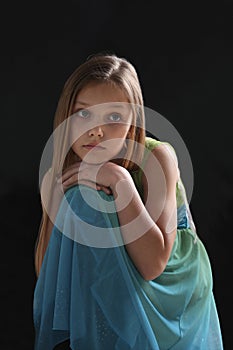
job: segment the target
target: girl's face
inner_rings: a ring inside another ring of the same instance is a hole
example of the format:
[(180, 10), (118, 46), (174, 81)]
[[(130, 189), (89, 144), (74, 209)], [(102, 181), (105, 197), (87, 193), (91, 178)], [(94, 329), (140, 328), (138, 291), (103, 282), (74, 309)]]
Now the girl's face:
[(111, 84), (94, 82), (91, 82), (81, 90), (77, 96), (73, 111), (71, 126), (72, 148), (78, 157), (86, 163), (97, 164), (116, 159), (118, 155), (124, 147), (126, 138), (132, 122), (132, 113), (128, 99), (124, 92), (119, 88)]

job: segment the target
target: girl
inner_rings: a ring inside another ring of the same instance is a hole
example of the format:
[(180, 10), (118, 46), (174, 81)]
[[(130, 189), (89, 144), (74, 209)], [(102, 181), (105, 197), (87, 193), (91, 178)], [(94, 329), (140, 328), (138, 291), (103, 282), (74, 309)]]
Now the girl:
[(145, 136), (145, 120), (142, 94), (137, 74), (133, 66), (125, 59), (111, 55), (99, 54), (92, 57), (78, 67), (66, 82), (59, 101), (54, 122), (52, 166), (42, 179), (41, 194), (43, 214), (35, 252), (35, 269), (38, 277), (34, 294), (35, 350), (71, 349), (76, 350), (96, 350), (125, 349), (144, 350), (169, 349), (184, 350), (205, 349), (218, 350), (223, 349), (219, 322), (212, 290), (212, 273), (206, 250), (196, 234), (180, 177), (175, 153), (170, 145)]

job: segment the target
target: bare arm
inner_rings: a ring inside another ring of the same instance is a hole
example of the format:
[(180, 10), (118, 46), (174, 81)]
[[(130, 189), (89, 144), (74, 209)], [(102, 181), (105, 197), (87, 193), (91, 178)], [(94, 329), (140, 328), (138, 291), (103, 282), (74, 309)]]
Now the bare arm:
[(145, 166), (143, 180), (144, 196), (144, 200), (142, 200), (128, 171), (122, 167), (110, 162), (105, 163), (98, 167), (86, 164), (81, 168), (77, 165), (71, 168), (63, 177), (63, 185), (67, 188), (75, 183), (82, 183), (95, 188), (97, 183), (100, 189), (111, 189), (110, 193), (114, 195), (117, 212), (125, 245), (128, 253), (138, 270), (145, 280), (149, 280), (154, 279), (162, 273), (166, 265), (169, 258), (176, 234), (177, 223), (176, 216), (176, 185), (179, 175), (176, 158), (168, 145), (163, 144), (156, 147), (150, 155)]
[[(113, 194), (116, 199), (116, 204), (123, 237), (126, 242), (126, 248), (129, 255), (144, 279), (149, 280), (154, 279), (162, 273), (166, 265), (170, 255), (176, 234), (176, 184), (178, 177), (178, 170), (176, 161), (173, 154), (166, 145), (162, 145), (155, 148), (149, 158), (145, 167), (145, 175), (143, 176), (144, 198), (144, 204), (136, 189), (132, 179), (127, 176), (125, 172), (118, 173), (119, 181), (117, 185), (112, 187)], [(129, 202), (122, 210), (122, 204)], [(138, 232), (141, 232), (139, 239)]]

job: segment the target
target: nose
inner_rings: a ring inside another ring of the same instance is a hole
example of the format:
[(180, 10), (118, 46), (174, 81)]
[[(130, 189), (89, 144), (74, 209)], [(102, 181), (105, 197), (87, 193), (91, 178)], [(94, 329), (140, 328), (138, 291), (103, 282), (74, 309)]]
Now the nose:
[(89, 136), (93, 136), (97, 137), (95, 136), (99, 137), (103, 137), (103, 130), (101, 126), (96, 126), (96, 127), (91, 129), (91, 130), (88, 131)]

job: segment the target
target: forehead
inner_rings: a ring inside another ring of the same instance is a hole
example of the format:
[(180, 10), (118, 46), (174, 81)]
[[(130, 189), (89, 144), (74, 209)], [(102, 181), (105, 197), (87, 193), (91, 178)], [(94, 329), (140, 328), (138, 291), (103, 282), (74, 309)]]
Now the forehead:
[(117, 102), (129, 103), (129, 100), (124, 91), (119, 87), (110, 83), (104, 83), (92, 82), (87, 85), (80, 91), (76, 97), (75, 105), (80, 104), (90, 106), (106, 103)]

